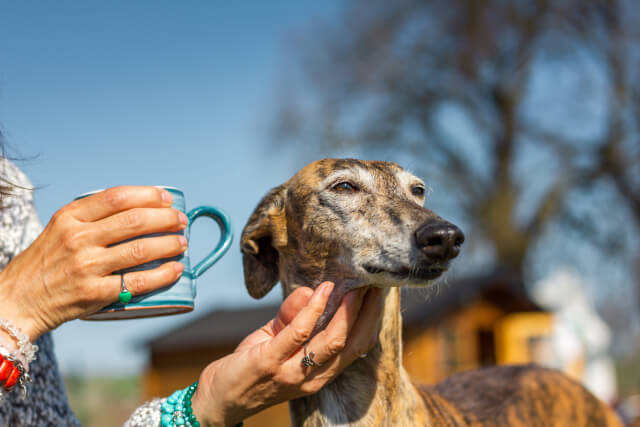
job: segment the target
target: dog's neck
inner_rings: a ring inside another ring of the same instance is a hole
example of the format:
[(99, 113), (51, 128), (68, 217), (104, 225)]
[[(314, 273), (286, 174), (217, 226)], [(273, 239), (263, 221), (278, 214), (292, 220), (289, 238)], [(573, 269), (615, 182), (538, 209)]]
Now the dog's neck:
[(362, 426), (429, 425), (423, 403), (402, 366), (402, 322), (400, 310), (400, 288), (387, 288), (384, 293), (384, 308), (378, 338), (378, 342), (365, 358), (361, 358), (345, 369), (341, 375), (314, 395), (290, 401), (292, 426), (330, 426), (339, 425)]

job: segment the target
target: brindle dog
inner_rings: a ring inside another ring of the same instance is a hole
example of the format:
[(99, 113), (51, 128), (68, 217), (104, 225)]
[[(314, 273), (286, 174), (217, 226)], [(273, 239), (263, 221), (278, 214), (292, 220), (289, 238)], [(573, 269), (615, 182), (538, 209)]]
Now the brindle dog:
[(459, 252), (464, 236), (457, 227), (424, 208), (425, 186), (423, 182), (394, 163), (345, 159), (324, 159), (308, 165), (285, 183), (271, 190), (260, 203), (244, 228), (241, 239), (245, 280), (249, 293), (256, 298), (262, 297), (280, 280), (285, 296), (301, 285), (314, 287), (327, 280), (335, 283), (334, 292), (318, 325), (318, 330), (326, 326), (345, 293), (355, 287), (372, 286), (385, 288), (385, 298), (378, 343), (365, 358), (358, 359), (330, 384), (317, 393), (290, 402), (293, 425), (299, 426), (326, 426), (339, 425), (362, 426), (616, 426), (620, 425), (613, 413), (584, 388), (560, 373), (534, 366), (505, 366), (458, 374), (435, 386), (415, 388), (402, 366), (400, 295), (398, 286), (427, 286), (447, 270), (449, 263)]

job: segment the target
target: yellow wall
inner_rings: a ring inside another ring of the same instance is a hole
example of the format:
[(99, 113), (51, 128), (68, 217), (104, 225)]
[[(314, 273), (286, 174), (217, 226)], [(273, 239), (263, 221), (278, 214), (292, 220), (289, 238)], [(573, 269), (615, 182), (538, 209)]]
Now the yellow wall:
[[(494, 325), (504, 313), (488, 302), (480, 301), (470, 305), (443, 319), (434, 326), (416, 329), (406, 328), (404, 334), (403, 364), (414, 381), (421, 384), (431, 384), (436, 383), (457, 372), (479, 368), (477, 349), (477, 329), (493, 330)], [(451, 337), (455, 337), (455, 343), (451, 342)]]
[(516, 364), (520, 363), (541, 362), (540, 358), (545, 356), (539, 353), (544, 351), (544, 340), (550, 338), (552, 330), (553, 316), (549, 313), (538, 312), (540, 313), (515, 313), (505, 316), (496, 327), (496, 345), (497, 349), (498, 363), (503, 364)]

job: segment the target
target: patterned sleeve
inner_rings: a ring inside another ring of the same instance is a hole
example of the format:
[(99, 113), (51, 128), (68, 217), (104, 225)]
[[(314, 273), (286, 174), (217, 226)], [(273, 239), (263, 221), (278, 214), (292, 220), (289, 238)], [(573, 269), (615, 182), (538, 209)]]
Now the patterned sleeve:
[(161, 425), (161, 405), (166, 402), (166, 398), (157, 398), (146, 403), (135, 410), (131, 416), (122, 427), (157, 427)]
[(0, 173), (3, 179), (12, 186), (11, 194), (2, 196), (0, 200), (0, 237), (0, 270), (14, 257), (28, 247), (42, 231), (42, 227), (33, 204), (33, 190), (31, 182), (19, 169), (6, 159), (0, 157)]
[[(36, 342), (39, 348), (37, 359), (30, 364), (30, 372), (33, 380), (29, 388), (29, 398), (25, 401), (20, 400), (18, 393), (10, 393), (4, 404), (0, 405), (0, 426), (11, 426), (80, 426), (68, 402), (64, 385), (55, 356), (53, 341), (50, 333), (45, 333)], [(0, 271), (4, 268), (14, 257), (28, 247), (42, 230), (33, 202), (33, 189), (30, 181), (16, 166), (4, 158), (0, 157), (0, 174), (1, 184), (11, 186), (10, 195), (1, 195), (0, 200)]]

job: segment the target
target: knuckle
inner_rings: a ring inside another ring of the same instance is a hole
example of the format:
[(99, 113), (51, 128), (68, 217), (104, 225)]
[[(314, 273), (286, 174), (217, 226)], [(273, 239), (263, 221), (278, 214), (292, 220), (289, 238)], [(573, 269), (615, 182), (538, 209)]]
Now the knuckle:
[(67, 217), (70, 215), (69, 212), (69, 207), (65, 206), (54, 213), (51, 218), (51, 223), (56, 224), (56, 223), (65, 222)]
[(146, 258), (146, 249), (144, 243), (140, 240), (135, 240), (129, 245), (128, 254), (130, 258), (137, 262), (143, 262)]
[(80, 276), (86, 273), (90, 268), (92, 263), (89, 259), (81, 255), (77, 255), (72, 257), (69, 263), (69, 272), (74, 276)]
[(273, 359), (273, 358), (268, 356), (264, 351), (260, 351), (260, 356), (258, 359), (259, 361), (256, 366), (259, 376), (263, 378), (272, 378), (276, 376), (278, 371), (279, 365)]
[(300, 345), (304, 344), (309, 338), (311, 333), (311, 329), (301, 326), (297, 326), (293, 327), (292, 332), (293, 340), (295, 344)]
[(129, 277), (125, 277), (125, 284), (129, 291), (136, 295), (147, 292), (147, 286), (148, 282), (143, 274), (137, 274)]
[(122, 225), (128, 228), (134, 229), (140, 227), (143, 223), (142, 212), (137, 209), (133, 209), (126, 212), (122, 217)]
[(277, 373), (277, 368), (273, 363), (269, 363), (269, 361), (263, 361), (258, 367), (258, 371), (260, 376), (263, 378), (273, 378)]
[(313, 312), (315, 316), (315, 317), (320, 318), (320, 317), (324, 312), (325, 308), (323, 305), (319, 305), (315, 307), (314, 306)]
[(63, 233), (61, 240), (63, 247), (71, 251), (76, 251), (82, 246), (82, 242), (81, 244), (83, 234), (80, 230), (68, 230)]
[(280, 381), (284, 386), (289, 387), (300, 387), (305, 384), (304, 383), (304, 379), (305, 379), (304, 375), (299, 372), (293, 373), (295, 372), (291, 372), (280, 380)]
[(107, 205), (112, 208), (118, 210), (124, 207), (126, 199), (126, 195), (124, 189), (120, 187), (116, 187), (104, 191), (103, 194), (104, 200)]
[(335, 355), (343, 350), (346, 344), (346, 337), (337, 337), (332, 339), (329, 343), (327, 347), (328, 347), (328, 350), (331, 355)]

